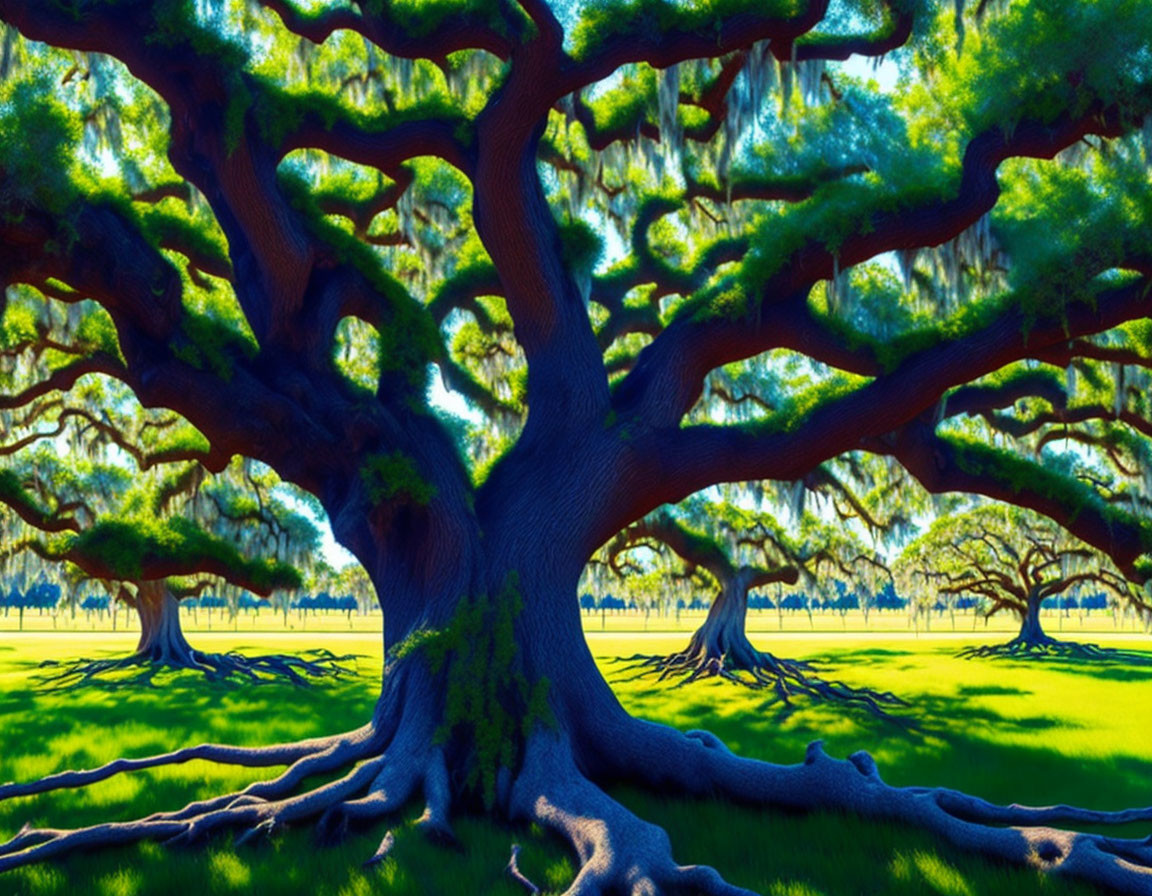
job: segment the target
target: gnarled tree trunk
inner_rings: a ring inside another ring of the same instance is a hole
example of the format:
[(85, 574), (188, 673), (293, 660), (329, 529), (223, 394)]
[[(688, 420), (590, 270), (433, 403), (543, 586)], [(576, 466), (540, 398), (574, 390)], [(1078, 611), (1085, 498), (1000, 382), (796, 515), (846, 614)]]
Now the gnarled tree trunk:
[(1037, 591), (1033, 590), (1028, 596), (1027, 602), (1021, 617), (1021, 629), (1015, 640), (1023, 644), (1043, 645), (1054, 641), (1044, 633), (1040, 619), (1040, 609), (1043, 599)]
[(746, 634), (746, 625), (749, 587), (747, 574), (737, 573), (724, 581), (719, 592), (713, 601), (703, 624), (694, 632), (687, 648), (679, 655), (694, 660), (697, 664), (716, 663), (732, 668), (747, 670), (755, 669), (763, 663), (764, 655), (752, 645)]
[(309, 678), (343, 674), (347, 669), (341, 664), (354, 657), (336, 655), (327, 650), (311, 650), (307, 656), (283, 655), (246, 656), (233, 652), (222, 654), (200, 652), (192, 647), (183, 634), (179, 612), (179, 600), (167, 581), (162, 579), (138, 582), (135, 596), (123, 585), (115, 599), (136, 610), (140, 621), (141, 630), (135, 652), (127, 656), (115, 659), (83, 659), (61, 665), (51, 660), (41, 665), (58, 668), (44, 676), (45, 683), (58, 687), (70, 687), (107, 674), (142, 667), (139, 679), (149, 682), (159, 669), (193, 669), (212, 677), (224, 678), (234, 674), (256, 681), (272, 678), (285, 678), (297, 684), (306, 684)]
[(1038, 587), (1029, 591), (1023, 608), (1018, 611), (1021, 619), (1021, 627), (1018, 636), (1005, 643), (967, 648), (959, 652), (958, 656), (966, 658), (1003, 656), (1036, 657), (1051, 655), (1106, 660), (1117, 660), (1134, 659), (1131, 655), (1115, 649), (1103, 648), (1091, 643), (1063, 640), (1051, 637), (1044, 632), (1040, 619), (1040, 608), (1047, 595)]
[(200, 666), (195, 652), (186, 639), (181, 628), (178, 600), (164, 581), (141, 582), (135, 601), (135, 608), (140, 619), (141, 631), (135, 654), (136, 658), (149, 662), (179, 668), (194, 668)]

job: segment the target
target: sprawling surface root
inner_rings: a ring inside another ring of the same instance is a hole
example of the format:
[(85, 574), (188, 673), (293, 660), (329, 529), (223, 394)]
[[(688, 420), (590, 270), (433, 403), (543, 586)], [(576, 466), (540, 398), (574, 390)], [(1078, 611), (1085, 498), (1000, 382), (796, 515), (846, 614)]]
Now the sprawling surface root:
[(894, 787), (883, 781), (871, 756), (862, 750), (841, 761), (826, 755), (819, 740), (809, 745), (803, 764), (784, 766), (738, 757), (715, 737), (699, 731), (690, 737), (662, 726), (634, 721), (613, 728), (611, 753), (602, 756), (613, 778), (626, 773), (663, 793), (676, 792), (701, 796), (720, 795), (739, 803), (805, 810), (828, 809), (909, 824), (932, 832), (962, 848), (1001, 860), (1083, 879), (1128, 894), (1152, 895), (1152, 839), (1125, 839), (1050, 827), (1055, 824), (1117, 824), (1152, 820), (1152, 807), (1114, 811), (1097, 811), (1062, 805), (1045, 807), (1001, 806), (948, 788)]
[[(55, 857), (71, 851), (156, 839), (171, 845), (197, 844), (222, 829), (241, 829), (237, 844), (265, 836), (284, 824), (319, 817), (321, 834), (342, 830), (350, 820), (367, 821), (397, 810), (423, 785), (436, 826), (449, 833), (442, 757), (437, 768), (436, 753), (429, 749), (426, 726), (411, 726), (392, 737), (396, 725), (384, 727), (369, 726), (343, 735), (268, 748), (245, 748), (205, 745), (145, 759), (119, 760), (86, 772), (65, 772), (23, 785), (6, 785), (0, 799), (88, 784), (130, 770), (156, 767), (197, 759), (251, 767), (290, 763), (285, 771), (273, 779), (255, 782), (242, 790), (192, 803), (176, 811), (155, 813), (131, 822), (102, 824), (76, 829), (25, 829), (0, 847), (0, 872)], [(350, 769), (343, 777), (302, 793), (295, 792), (306, 778), (346, 768)]]
[[(144, 651), (120, 658), (95, 660), (83, 659), (68, 662), (46, 661), (40, 665), (47, 670), (39, 679), (48, 689), (67, 689), (98, 679), (111, 684), (150, 684), (154, 675), (162, 669), (195, 670), (212, 679), (224, 679), (235, 675), (256, 683), (286, 679), (294, 684), (305, 685), (312, 679), (350, 674), (347, 664), (356, 660), (356, 655), (337, 655), (325, 649), (315, 649), (301, 655), (283, 654), (248, 656), (234, 652), (218, 654), (192, 650), (185, 654), (161, 654)], [(114, 674), (140, 669), (140, 675), (125, 678)]]
[(198, 759), (223, 764), (257, 768), (292, 764), (339, 747), (344, 744), (362, 742), (373, 734), (372, 726), (365, 726), (346, 734), (262, 747), (242, 747), (213, 744), (202, 744), (162, 754), (134, 759), (120, 758), (94, 769), (76, 771), (70, 770), (47, 776), (32, 782), (0, 784), (0, 800), (89, 785), (126, 772), (179, 764)]
[(1112, 648), (1103, 648), (1093, 643), (1060, 640), (1044, 635), (1029, 637), (1019, 636), (1006, 643), (968, 647), (956, 653), (959, 658), (1003, 658), (1036, 659), (1047, 658), (1108, 661), (1143, 664), (1152, 663), (1152, 658), (1145, 654)]
[[(407, 700), (388, 703), (402, 708), (402, 712), (378, 711), (374, 724), (340, 735), (263, 748), (202, 745), (142, 759), (120, 759), (96, 769), (58, 773), (28, 784), (9, 784), (0, 789), (0, 799), (87, 785), (127, 771), (177, 764), (195, 759), (251, 767), (288, 764), (278, 777), (253, 783), (244, 789), (188, 804), (179, 810), (155, 813), (134, 821), (102, 824), (70, 830), (26, 828), (0, 847), (0, 872), (62, 855), (70, 851), (156, 840), (172, 845), (193, 845), (220, 831), (239, 828), (238, 845), (267, 835), (285, 824), (316, 818), (321, 839), (338, 839), (351, 823), (366, 823), (398, 810), (421, 789), (428, 805), (419, 825), (437, 840), (453, 840), (449, 819), (452, 798), (444, 752), (432, 744), (435, 715), (429, 711), (428, 692), (415, 692)], [(337, 773), (346, 768), (343, 777), (304, 792), (297, 791), (310, 776)], [(385, 689), (392, 695), (413, 691), (399, 676)], [(391, 844), (388, 836), (370, 862), (381, 859)]]
[(514, 818), (538, 822), (570, 842), (580, 860), (580, 870), (565, 896), (595, 896), (618, 893), (640, 896), (660, 894), (690, 894), (694, 896), (755, 896), (753, 892), (727, 884), (710, 866), (680, 866), (672, 860), (670, 843), (664, 830), (633, 815), (582, 774), (575, 763), (568, 741), (554, 735), (534, 737), (526, 751), (524, 766), (513, 787), (510, 808)]
[[(909, 824), (930, 831), (960, 847), (1001, 860), (1086, 879), (1123, 893), (1152, 896), (1152, 840), (1132, 840), (1058, 829), (1051, 825), (1152, 822), (1152, 807), (1106, 812), (1062, 805), (1045, 807), (1002, 806), (947, 788), (893, 787), (882, 780), (871, 756), (861, 751), (841, 761), (828, 756), (818, 741), (810, 745), (802, 764), (784, 766), (739, 757), (708, 731), (684, 733), (631, 718), (607, 705), (602, 713), (584, 712), (578, 727), (565, 712), (527, 738), (518, 771), (498, 780), (496, 809), (512, 821), (536, 822), (570, 842), (580, 865), (566, 896), (685, 894), (709, 896), (751, 896), (750, 892), (727, 883), (713, 868), (676, 864), (665, 831), (633, 814), (603, 791), (602, 785), (622, 779), (666, 793), (725, 798), (745, 804), (803, 810), (830, 809)], [(68, 830), (26, 828), (0, 848), (0, 872), (77, 850), (149, 840), (191, 845), (226, 829), (238, 830), (237, 845), (261, 838), (287, 824), (316, 818), (322, 839), (338, 839), (350, 825), (369, 824), (395, 812), (420, 792), (428, 806), (419, 825), (437, 840), (452, 840), (449, 818), (457, 799), (447, 753), (433, 739), (434, 718), (426, 698), (401, 702), (402, 713), (379, 713), (375, 724), (344, 735), (275, 747), (248, 749), (208, 745), (140, 760), (120, 760), (95, 770), (57, 774), (28, 785), (10, 785), (0, 796), (11, 797), (86, 784), (126, 771), (198, 759), (254, 766), (289, 763), (281, 775), (240, 790), (139, 819)], [(342, 777), (298, 793), (308, 777), (343, 771)], [(396, 841), (389, 831), (367, 865), (384, 858)], [(534, 887), (513, 862), (509, 866), (526, 890)]]
[(691, 648), (671, 655), (654, 655), (638, 654), (617, 660), (625, 664), (623, 680), (633, 680), (646, 676), (655, 676), (658, 681), (675, 680), (677, 685), (686, 684), (708, 677), (719, 677), (748, 688), (769, 691), (775, 698), (788, 707), (796, 697), (839, 702), (860, 706), (877, 715), (888, 716), (885, 707), (906, 706), (906, 702), (891, 692), (851, 686), (843, 681), (819, 678), (810, 662), (777, 658), (771, 654), (755, 650), (738, 658), (695, 650)]

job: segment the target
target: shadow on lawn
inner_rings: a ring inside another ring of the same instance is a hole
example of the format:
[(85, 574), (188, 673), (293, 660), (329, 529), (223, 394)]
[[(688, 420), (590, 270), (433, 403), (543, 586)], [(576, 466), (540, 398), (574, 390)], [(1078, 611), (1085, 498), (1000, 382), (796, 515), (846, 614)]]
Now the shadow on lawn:
[(51, 767), (43, 772), (95, 766), (118, 755), (145, 756), (207, 741), (257, 745), (345, 731), (363, 725), (370, 717), (377, 691), (375, 675), (349, 675), (308, 689), (277, 681), (253, 687), (237, 683), (208, 681), (199, 672), (167, 672), (157, 688), (127, 689), (96, 682), (66, 692), (37, 690), (33, 688), (0, 690), (0, 718), (5, 719), (0, 740), (0, 781), (12, 780), (14, 764), (24, 757), (52, 757)]
[[(707, 727), (743, 754), (786, 763), (801, 762), (807, 741), (823, 737), (830, 754), (841, 757), (861, 748), (874, 752), (881, 775), (894, 784), (947, 785), (1001, 802), (1047, 803), (1061, 801), (1105, 808), (1152, 801), (1152, 760), (1072, 756), (1051, 747), (1006, 745), (994, 735), (1055, 730), (1059, 723), (1040, 716), (1013, 718), (974, 698), (1016, 698), (1028, 692), (1007, 686), (971, 686), (949, 696), (919, 695), (910, 711), (921, 720), (918, 730), (905, 730), (865, 713), (846, 714), (835, 704), (805, 705), (781, 725), (720, 683), (700, 683), (668, 700), (665, 688), (636, 689), (626, 702), (661, 707), (648, 715), (684, 728)], [(502, 872), (512, 840), (522, 843), (521, 868), (550, 893), (570, 884), (573, 862), (556, 842), (534, 830), (512, 829), (464, 818), (456, 826), (466, 849), (459, 852), (431, 847), (409, 827), (417, 806), (331, 847), (317, 849), (309, 824), (277, 835), (266, 845), (233, 849), (231, 837), (215, 839), (204, 851), (175, 851), (152, 844), (71, 857), (53, 866), (16, 872), (0, 880), (5, 892), (54, 896), (79, 891), (144, 894), (178, 892), (216, 894), (309, 892), (321, 896), (382, 890), (395, 895), (482, 892), (502, 896), (522, 893)], [(612, 792), (641, 816), (668, 828), (678, 861), (714, 864), (730, 881), (764, 893), (884, 893), (903, 896), (926, 893), (1085, 895), (1095, 891), (997, 866), (951, 850), (919, 831), (826, 813), (800, 815), (734, 806), (713, 800), (672, 799), (623, 787)], [(8, 760), (52, 755), (58, 767), (73, 766), (91, 749), (122, 743), (136, 756), (204, 740), (264, 743), (348, 730), (366, 721), (379, 688), (370, 674), (305, 691), (286, 684), (247, 688), (211, 683), (196, 674), (174, 673), (161, 690), (105, 691), (96, 686), (62, 695), (23, 691), (0, 692), (0, 781), (10, 778)], [(198, 763), (179, 774), (134, 773), (86, 790), (0, 803), (0, 834), (12, 834), (23, 822), (81, 825), (169, 808), (274, 774), (275, 769), (214, 773)], [(388, 828), (398, 833), (394, 857), (369, 872), (360, 867)]]
[[(905, 693), (920, 724), (904, 729), (863, 713), (845, 713), (842, 707), (824, 703), (801, 706), (782, 723), (766, 713), (726, 711), (721, 692), (701, 688), (682, 696), (691, 702), (677, 706), (677, 725), (709, 729), (740, 754), (787, 764), (802, 762), (808, 742), (822, 738), (828, 753), (841, 759), (862, 748), (874, 754), (882, 778), (897, 786), (945, 786), (1001, 803), (1044, 805), (1061, 802), (1106, 810), (1152, 804), (1152, 760), (1136, 756), (1079, 755), (1062, 746), (1061, 733), (1077, 730), (1068, 721), (1040, 714), (1012, 712), (1027, 706), (1028, 686), (989, 685), (961, 686), (948, 695)], [(678, 861), (716, 863), (730, 881), (760, 892), (841, 894), (860, 893), (920, 894), (930, 892), (975, 894), (1018, 893), (1098, 893), (1092, 888), (1012, 871), (941, 846), (919, 831), (875, 822), (861, 823), (829, 812), (798, 815), (721, 804), (714, 801), (670, 799), (624, 787), (618, 794), (635, 813), (669, 827)], [(1149, 834), (1147, 823), (1100, 828), (1115, 836), (1141, 838)]]
[(957, 690), (958, 695), (964, 697), (997, 696), (1024, 696), (1031, 692), (1019, 688), (994, 685), (986, 685), (972, 686), (962, 685)]
[(1107, 681), (1130, 682), (1152, 681), (1152, 654), (1147, 654), (1147, 660), (1136, 662), (1128, 660), (1097, 660), (1091, 661), (1079, 660), (1051, 659), (1014, 660), (994, 659), (990, 661), (1017, 670), (1026, 670), (1040, 663), (1047, 669), (1068, 674), (1089, 676)]
[[(503, 873), (511, 842), (522, 843), (521, 869), (551, 894), (568, 886), (574, 866), (563, 847), (537, 830), (505, 827), (463, 817), (455, 826), (465, 848), (459, 851), (433, 847), (410, 827), (421, 807), (411, 806), (394, 817), (356, 833), (334, 847), (317, 848), (310, 824), (275, 834), (270, 843), (236, 848), (230, 835), (215, 839), (202, 850), (174, 850), (151, 844), (70, 857), (51, 867), (18, 871), (0, 880), (9, 893), (59, 896), (82, 889), (111, 893), (158, 894), (178, 891), (213, 896), (310, 892), (319, 896), (381, 891), (397, 896), (480, 892), (501, 896), (523, 893)], [(1089, 896), (1094, 890), (989, 863), (944, 846), (920, 831), (828, 813), (799, 814), (737, 806), (716, 800), (672, 798), (623, 787), (612, 792), (637, 814), (668, 829), (678, 861), (712, 863), (732, 882), (763, 893), (884, 894), (965, 893), (983, 896), (1007, 892), (1030, 896)], [(919, 711), (935, 733), (901, 731), (864, 713), (848, 718), (826, 706), (805, 710), (803, 722), (780, 729), (752, 713), (724, 714), (708, 687), (678, 691), (677, 725), (685, 714), (747, 754), (769, 745), (775, 761), (799, 762), (814, 729), (828, 729), (829, 752), (841, 756), (861, 747), (874, 751), (883, 776), (894, 783), (947, 784), (1000, 801), (1105, 803), (1152, 798), (1152, 761), (1073, 758), (1044, 748), (1007, 747), (985, 739), (988, 732), (1017, 722), (958, 697), (921, 702)], [(164, 691), (116, 695), (117, 699), (46, 706), (42, 694), (0, 695), (0, 710), (33, 737), (51, 734), (115, 740), (121, 718), (144, 718), (167, 738), (175, 724), (193, 731), (221, 727), (223, 740), (255, 723), (263, 741), (341, 730), (362, 723), (375, 695), (374, 682), (307, 692), (296, 688), (220, 689), (195, 676)], [(0, 803), (2, 833), (10, 834), (24, 822), (83, 824), (172, 807), (276, 772), (257, 768), (224, 779), (130, 773), (114, 788)], [(374, 870), (360, 867), (389, 828), (398, 835), (393, 857)], [(6, 726), (0, 737), (27, 755), (50, 745), (26, 740)], [(305, 719), (309, 731), (295, 731), (294, 719)], [(27, 718), (51, 712), (56, 719)]]

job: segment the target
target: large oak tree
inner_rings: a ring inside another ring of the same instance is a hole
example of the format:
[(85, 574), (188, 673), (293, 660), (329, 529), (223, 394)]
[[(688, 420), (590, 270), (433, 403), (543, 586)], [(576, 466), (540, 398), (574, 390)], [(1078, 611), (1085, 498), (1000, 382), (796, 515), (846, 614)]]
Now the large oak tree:
[[(1152, 533), (1134, 512), (1132, 476), (1090, 482), (1044, 468), (1022, 445), (1052, 426), (1083, 434), (1087, 451), (1131, 451), (1150, 431), (1147, 399), (1125, 385), (1148, 371), (1149, 194), (1139, 134), (1152, 108), (1152, 26), (1141, 1), (940, 4), (922, 0), (735, 0), (686, 6), (651, 0), (551, 7), (541, 0), (427, 4), (357, 0), (319, 8), (286, 0), (0, 0), (5, 81), (0, 123), (0, 277), (102, 322), (113, 338), (58, 355), (49, 375), (4, 395), (6, 410), (94, 375), (121, 380), (145, 406), (175, 410), (200, 432), (194, 459), (217, 471), (241, 453), (315, 496), (377, 587), (389, 660), (376, 713), (365, 729), (331, 739), (252, 750), (206, 747), (41, 782), (41, 790), (196, 756), (250, 765), (293, 763), (281, 777), (178, 811), (78, 831), (28, 830), (0, 849), (0, 870), (86, 846), (140, 839), (195, 840), (224, 825), (259, 829), (318, 815), (325, 829), (382, 818), (420, 793), (428, 830), (444, 833), (460, 805), (539, 823), (569, 839), (581, 862), (570, 892), (738, 892), (709, 868), (677, 866), (663, 831), (631, 814), (600, 788), (608, 780), (786, 807), (826, 806), (915, 822), (978, 851), (1147, 893), (1152, 865), (1148, 843), (1054, 831), (1045, 824), (1132, 818), (1069, 808), (996, 807), (954, 792), (885, 786), (866, 752), (835, 761), (814, 744), (801, 765), (777, 766), (738, 758), (707, 732), (688, 735), (629, 717), (598, 673), (581, 633), (576, 583), (595, 549), (644, 514), (720, 481), (799, 480), (825, 460), (859, 449), (897, 460), (931, 491), (970, 491), (1028, 506), (1063, 523), (1134, 579), (1152, 576)], [(908, 78), (899, 92), (868, 85), (840, 62), (898, 51)], [(498, 428), (466, 449), (463, 422), (429, 398), (433, 375)], [(712, 400), (751, 369), (754, 391), (728, 390), (740, 412)], [(1051, 371), (1103, 369), (1053, 392)], [(307, 774), (349, 772), (300, 795)], [(1116, 401), (1076, 400), (1095, 381)]]
[[(883, 704), (901, 703), (896, 696), (821, 678), (809, 662), (777, 657), (752, 645), (746, 630), (750, 591), (775, 585), (778, 606), (784, 583), (831, 598), (836, 590), (833, 583), (847, 579), (874, 591), (879, 580), (892, 581), (884, 559), (843, 525), (825, 523), (812, 514), (792, 513), (792, 534), (767, 509), (745, 509), (721, 500), (693, 498), (672, 509), (661, 509), (626, 528), (608, 543), (593, 561), (591, 581), (607, 591), (616, 583), (638, 581), (640, 588), (684, 594), (696, 591), (711, 596), (707, 616), (684, 648), (670, 655), (635, 655), (629, 658), (629, 671), (687, 682), (714, 675), (755, 688), (768, 688), (786, 705), (796, 696), (843, 701), (883, 714)], [(839, 491), (872, 519), (850, 491)], [(823, 470), (817, 472), (821, 480), (834, 478)], [(802, 481), (796, 487), (807, 491)]]
[(1005, 644), (966, 648), (960, 656), (1055, 656), (1101, 659), (1126, 657), (1125, 652), (1102, 649), (1095, 645), (1057, 639), (1044, 632), (1039, 612), (1045, 600), (1075, 593), (1082, 595), (1105, 593), (1114, 601), (1146, 610), (1148, 597), (1117, 571), (1105, 555), (1084, 545), (1052, 522), (1016, 507), (984, 505), (936, 519), (926, 532), (908, 546), (896, 564), (906, 591), (921, 589), (940, 597), (968, 594), (978, 598), (985, 618), (999, 611), (1012, 611), (1020, 620), (1020, 633)]

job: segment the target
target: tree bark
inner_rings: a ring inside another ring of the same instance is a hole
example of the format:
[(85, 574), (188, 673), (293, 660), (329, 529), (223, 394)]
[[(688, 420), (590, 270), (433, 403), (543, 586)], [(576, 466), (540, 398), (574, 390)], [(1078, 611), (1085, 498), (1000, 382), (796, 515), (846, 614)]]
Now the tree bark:
[(755, 669), (763, 663), (764, 656), (751, 643), (746, 634), (746, 621), (748, 601), (748, 585), (747, 578), (738, 573), (722, 582), (721, 590), (713, 601), (703, 624), (695, 632), (682, 656), (701, 665), (708, 663), (717, 663), (730, 668), (745, 670)]
[(1044, 633), (1040, 619), (1040, 609), (1043, 598), (1034, 590), (1028, 596), (1024, 611), (1021, 618), (1021, 628), (1017, 640), (1026, 644), (1043, 644), (1052, 640)]
[(141, 582), (136, 601), (136, 608), (140, 619), (141, 631), (135, 654), (137, 658), (153, 663), (180, 668), (195, 667), (199, 665), (193, 650), (183, 634), (180, 622), (178, 601), (164, 581)]

